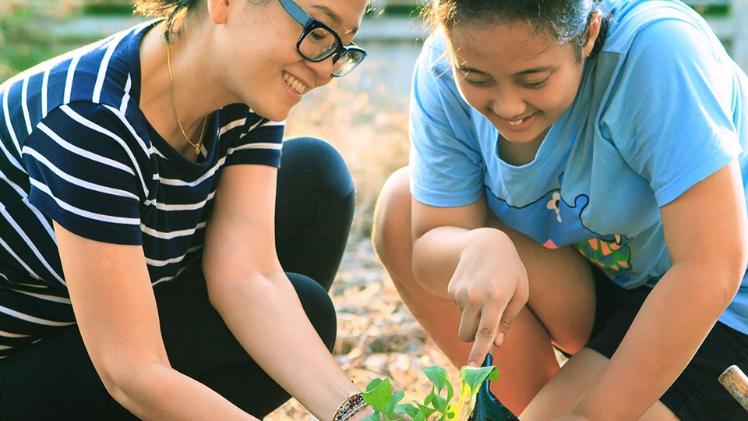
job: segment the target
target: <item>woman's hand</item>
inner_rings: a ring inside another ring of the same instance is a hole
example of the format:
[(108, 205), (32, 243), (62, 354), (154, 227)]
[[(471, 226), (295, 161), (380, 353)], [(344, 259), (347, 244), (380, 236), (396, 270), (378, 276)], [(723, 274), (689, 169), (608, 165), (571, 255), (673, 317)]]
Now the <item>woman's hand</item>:
[(461, 253), (459, 262), (448, 286), (448, 292), (457, 306), (461, 316), (458, 336), (465, 341), (475, 340), (468, 358), (468, 365), (480, 366), (483, 360), (493, 344), (500, 346), (514, 319), (527, 302), (529, 290), (526, 270), (510, 238), (500, 231), (492, 228), (479, 228), (471, 232), (468, 244)]

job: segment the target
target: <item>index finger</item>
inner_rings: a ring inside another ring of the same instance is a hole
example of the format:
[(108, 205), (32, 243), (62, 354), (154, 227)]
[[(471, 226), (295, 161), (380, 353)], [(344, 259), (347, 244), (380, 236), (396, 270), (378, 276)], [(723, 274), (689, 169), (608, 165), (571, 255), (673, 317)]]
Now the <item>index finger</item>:
[(468, 358), (468, 366), (481, 366), (483, 361), (493, 345), (496, 337), (499, 333), (499, 329), (500, 317), (506, 306), (500, 307), (493, 305), (486, 305), (481, 310), (480, 321), (476, 332), (475, 339)]

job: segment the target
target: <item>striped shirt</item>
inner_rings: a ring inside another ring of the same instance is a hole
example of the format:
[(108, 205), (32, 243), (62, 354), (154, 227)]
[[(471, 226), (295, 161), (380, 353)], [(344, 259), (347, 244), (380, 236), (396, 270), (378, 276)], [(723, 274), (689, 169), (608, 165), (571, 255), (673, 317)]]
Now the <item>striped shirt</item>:
[(42, 64), (0, 85), (0, 358), (9, 355), (14, 348), (36, 342), (57, 328), (75, 324), (52, 226), (53, 220), (77, 235), (109, 243), (142, 245), (152, 285), (174, 279), (201, 251), (220, 173), (226, 165), (251, 164), (279, 166), (283, 125), (269, 121), (252, 112), (246, 105), (231, 105), (218, 110), (209, 117), (204, 145), (196, 163), (185, 159), (154, 131), (139, 108), (140, 68), (139, 49), (143, 34), (156, 24), (150, 21)]

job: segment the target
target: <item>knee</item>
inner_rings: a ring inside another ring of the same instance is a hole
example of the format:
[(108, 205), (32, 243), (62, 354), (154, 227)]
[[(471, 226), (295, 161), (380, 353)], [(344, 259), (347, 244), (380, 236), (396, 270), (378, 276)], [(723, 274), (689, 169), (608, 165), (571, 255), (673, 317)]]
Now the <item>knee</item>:
[[(412, 251), (411, 226), (411, 195), (409, 189), (409, 169), (405, 167), (393, 173), (384, 184), (377, 200), (374, 213), (374, 218), (371, 237), (374, 250), (389, 272), (400, 270), (410, 270), (409, 262)], [(408, 268), (398, 268), (406, 263), (408, 264)]]
[[(335, 147), (320, 139), (309, 137), (301, 137), (285, 141), (283, 147), (282, 168), (294, 169), (294, 173), (299, 174), (299, 179), (295, 181), (314, 191), (324, 190), (331, 193), (336, 197), (353, 201), (354, 185), (350, 172), (342, 156)], [(278, 176), (282, 176), (282, 171)]]
[(288, 273), (288, 276), (292, 283), (302, 304), (304, 310), (308, 318), (322, 340), (331, 352), (334, 348), (337, 330), (337, 320), (334, 306), (330, 297), (325, 289), (318, 283), (307, 276), (295, 273)]

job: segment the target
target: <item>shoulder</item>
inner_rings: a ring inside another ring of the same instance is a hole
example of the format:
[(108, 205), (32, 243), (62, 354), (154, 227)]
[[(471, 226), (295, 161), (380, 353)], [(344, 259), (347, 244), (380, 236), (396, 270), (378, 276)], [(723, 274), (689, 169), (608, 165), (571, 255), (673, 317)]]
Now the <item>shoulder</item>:
[(634, 53), (644, 45), (651, 43), (657, 43), (670, 46), (681, 46), (696, 42), (716, 47), (720, 45), (718, 40), (705, 20), (688, 6), (680, 2), (667, 0), (612, 0), (605, 3), (611, 15), (611, 26), (609, 30), (602, 51), (625, 54)]
[(412, 117), (420, 118), (425, 116), (420, 113), (425, 113), (435, 117), (440, 114), (445, 114), (440, 119), (449, 120), (454, 124), (461, 124), (469, 122), (471, 118), (471, 108), (462, 96), (458, 89), (448, 54), (446, 38), (442, 30), (436, 30), (424, 43), (416, 64), (412, 81), (411, 102), (411, 111)]
[(129, 167), (139, 167), (138, 172), (145, 171), (149, 168), (153, 150), (146, 126), (141, 119), (128, 118), (119, 110), (109, 105), (95, 103), (88, 101), (73, 101), (50, 110), (49, 114), (36, 125), (33, 135), (29, 137), (26, 143), (37, 145), (45, 139), (53, 141), (58, 147), (79, 156), (97, 160), (96, 155), (121, 162)]
[(440, 30), (436, 30), (425, 41), (418, 56), (414, 76), (417, 78), (433, 81), (430, 85), (434, 87), (441, 86), (441, 87), (454, 85), (454, 77), (450, 63), (448, 53), (445, 34)]

